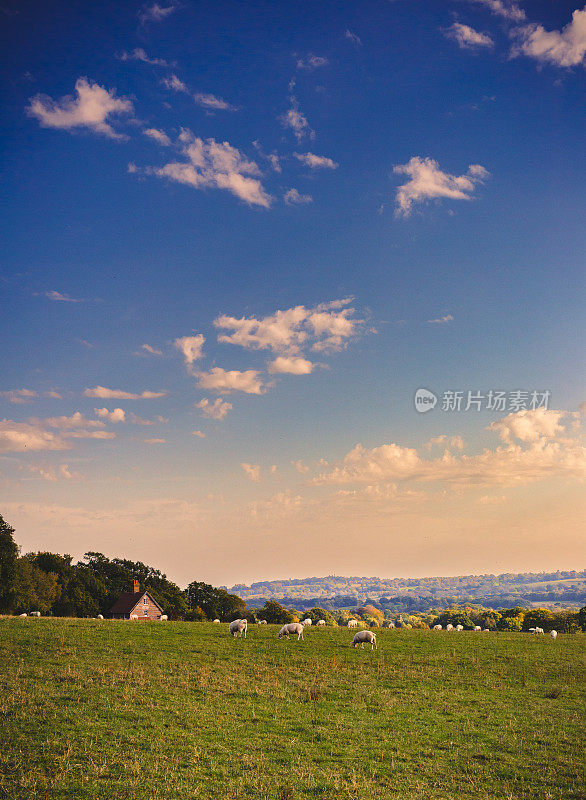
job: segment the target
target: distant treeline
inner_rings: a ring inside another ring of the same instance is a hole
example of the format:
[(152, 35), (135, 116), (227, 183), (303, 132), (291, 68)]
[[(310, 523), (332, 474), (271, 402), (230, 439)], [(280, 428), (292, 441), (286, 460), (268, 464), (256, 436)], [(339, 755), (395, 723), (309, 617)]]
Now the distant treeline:
[[(352, 617), (366, 626), (376, 626), (391, 622), (398, 627), (428, 627), (449, 622), (463, 625), (465, 629), (480, 625), (484, 628), (503, 630), (525, 630), (535, 626), (567, 632), (586, 628), (586, 608), (574, 611), (555, 611), (525, 607), (518, 594), (504, 594), (475, 598), (454, 593), (438, 599), (428, 593), (424, 596), (409, 593), (360, 597), (358, 593), (341, 594), (330, 598), (315, 596), (305, 600), (295, 596), (253, 598), (248, 601), (224, 587), (217, 588), (195, 579), (183, 590), (158, 570), (141, 562), (107, 557), (101, 553), (89, 551), (75, 564), (71, 556), (45, 552), (21, 554), (14, 538), (14, 530), (0, 515), (0, 613), (15, 614), (40, 611), (42, 615), (84, 617), (107, 616), (109, 610), (122, 593), (131, 591), (134, 580), (158, 602), (169, 619), (198, 621), (218, 619), (224, 622), (245, 616), (250, 623), (262, 619), (270, 623), (284, 623), (307, 617), (314, 622), (323, 619), (327, 625), (344, 625)], [(568, 586), (561, 590), (583, 605), (586, 596)], [(572, 580), (579, 580), (584, 573), (559, 573), (548, 573), (550, 580), (566, 580), (550, 576), (571, 575)], [(545, 589), (525, 595), (523, 599), (529, 601), (542, 599)], [(374, 579), (337, 579), (356, 582)]]

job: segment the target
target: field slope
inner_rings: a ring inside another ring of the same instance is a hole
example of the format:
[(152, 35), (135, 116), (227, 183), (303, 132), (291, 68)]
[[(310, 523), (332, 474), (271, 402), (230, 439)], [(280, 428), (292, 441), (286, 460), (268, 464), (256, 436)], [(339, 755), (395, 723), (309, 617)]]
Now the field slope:
[(584, 719), (583, 670), (584, 636), (537, 639), (525, 634), (442, 633), (412, 630), (380, 631), (378, 652), (348, 648), (352, 634), (345, 629), (309, 630), (305, 642), (277, 641), (275, 626), (250, 627), (247, 640), (231, 640), (226, 625), (0, 618), (0, 797), (126, 800), (256, 799), (295, 800), (299, 798), (430, 800), (577, 800), (585, 797), (583, 766)]

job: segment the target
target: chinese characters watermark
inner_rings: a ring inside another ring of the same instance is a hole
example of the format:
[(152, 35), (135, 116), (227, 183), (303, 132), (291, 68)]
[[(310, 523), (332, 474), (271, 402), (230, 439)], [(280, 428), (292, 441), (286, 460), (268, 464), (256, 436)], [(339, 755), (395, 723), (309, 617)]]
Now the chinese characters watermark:
[(441, 396), (441, 402), (438, 395), (428, 389), (420, 388), (415, 392), (414, 401), (415, 409), (420, 413), (425, 413), (435, 408), (440, 403), (439, 408), (445, 412), (491, 411), (507, 413), (515, 413), (526, 410), (547, 409), (551, 394), (549, 390), (544, 391), (528, 390), (490, 390), (484, 393), (479, 390), (445, 390)]

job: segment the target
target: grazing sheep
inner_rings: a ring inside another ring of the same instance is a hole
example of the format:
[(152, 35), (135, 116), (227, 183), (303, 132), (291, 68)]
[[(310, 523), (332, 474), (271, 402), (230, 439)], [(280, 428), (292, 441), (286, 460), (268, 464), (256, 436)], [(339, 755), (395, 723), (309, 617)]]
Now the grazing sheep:
[(98, 614), (97, 617), (97, 619), (103, 620), (104, 618), (102, 614)]
[(239, 637), (243, 635), (246, 639), (247, 629), (247, 619), (236, 619), (230, 623), (229, 628), (230, 634), (234, 637)]
[(454, 626), (450, 623), (449, 622), (446, 626), (446, 631), (450, 631), (454, 630)]
[(213, 620), (214, 625), (215, 624), (219, 624), (221, 623), (220, 619), (217, 619), (217, 618)]
[(395, 629), (395, 624), (393, 621), (389, 621), (387, 625), (385, 626), (388, 627), (390, 629)]
[(551, 630), (550, 633), (551, 638), (555, 640), (557, 638), (557, 634), (558, 635), (556, 630)]
[(306, 626), (308, 627), (312, 625), (312, 620), (309, 618), (305, 618), (307, 619), (302, 620), (301, 624), (305, 627)]
[(488, 628), (485, 628), (481, 631), (484, 632), (490, 632)]
[(482, 630), (481, 627), (482, 626), (477, 625), (475, 626), (474, 627), (474, 631), (478, 631), (477, 632)]
[(37, 611), (32, 611), (30, 615), (32, 617), (41, 617), (41, 612)]
[(534, 635), (544, 635), (544, 629), (540, 627), (536, 627), (534, 631)]
[(317, 627), (325, 627), (326, 625), (326, 621), (322, 619), (320, 619), (316, 624)]
[(358, 626), (358, 621), (355, 619), (350, 619), (349, 621), (348, 619), (347, 626), (349, 628), (354, 628)]
[(131, 620), (136, 620), (138, 619), (138, 615), (136, 614), (131, 614), (130, 617)]
[(367, 630), (363, 630), (356, 633), (353, 640), (352, 645), (355, 649), (360, 643), (361, 649), (364, 649), (364, 643), (366, 642), (371, 644), (371, 650), (377, 649), (376, 634), (371, 631)]
[(167, 621), (168, 619), (168, 615), (163, 614), (160, 618), (161, 621)]
[(433, 626), (433, 630), (437, 631), (441, 631), (443, 629), (441, 624), (437, 624)]
[(21, 618), (26, 618), (28, 616), (27, 613), (22, 613), (18, 616)]
[(260, 621), (259, 619), (259, 624), (262, 625), (267, 625), (267, 621), (265, 619), (261, 619)]
[(289, 639), (289, 634), (297, 634), (297, 640), (301, 639), (304, 640), (304, 627), (302, 623), (289, 623), (284, 625), (283, 625), (278, 634), (278, 639), (285, 638)]
[(459, 624), (458, 624), (455, 629), (457, 631), (462, 631), (464, 630), (463, 625)]

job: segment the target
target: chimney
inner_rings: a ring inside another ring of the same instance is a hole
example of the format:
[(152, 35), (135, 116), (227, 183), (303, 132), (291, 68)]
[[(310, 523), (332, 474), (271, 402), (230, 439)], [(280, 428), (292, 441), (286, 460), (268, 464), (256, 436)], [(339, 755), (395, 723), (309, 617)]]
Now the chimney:
[(134, 579), (133, 584), (133, 591), (135, 594), (139, 592), (140, 590), (140, 584), (138, 580), (136, 579)]

